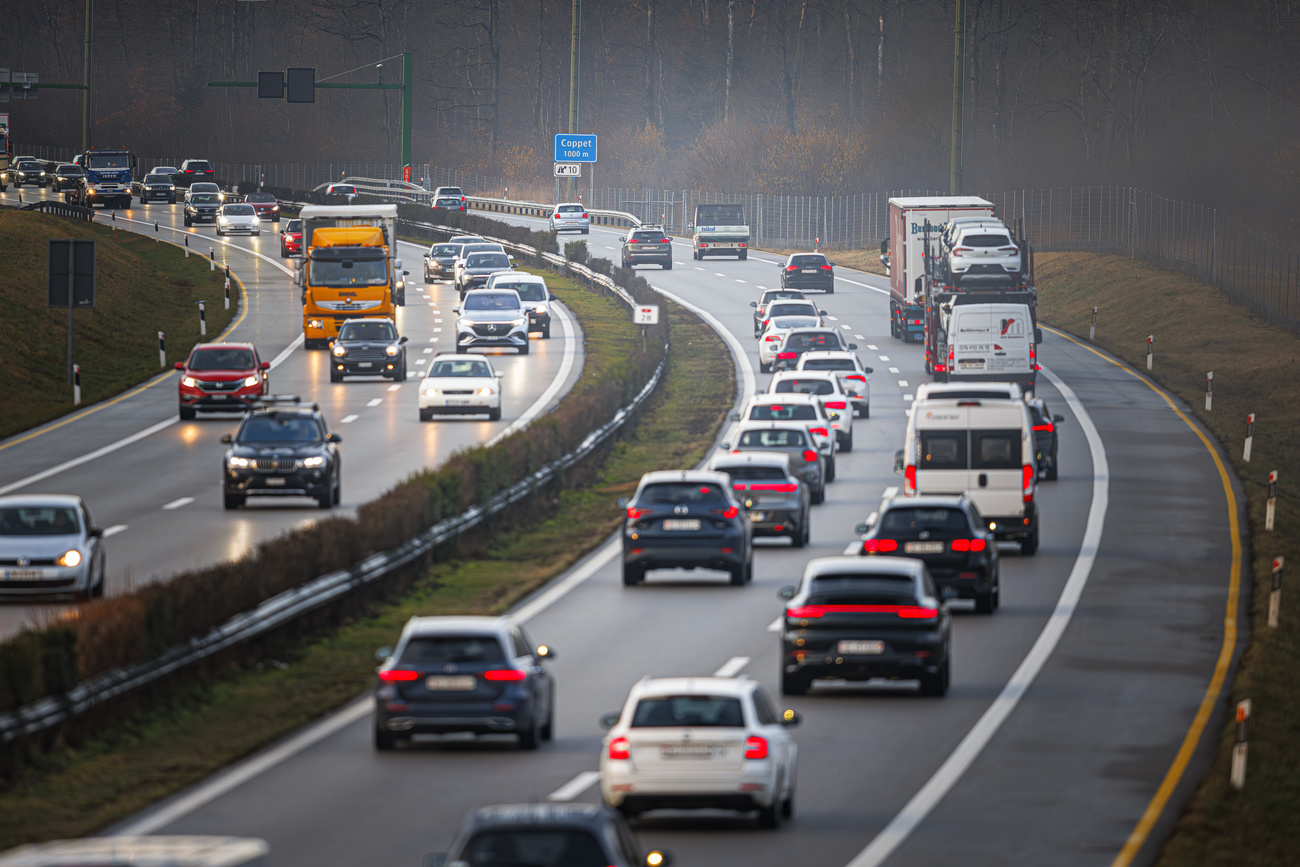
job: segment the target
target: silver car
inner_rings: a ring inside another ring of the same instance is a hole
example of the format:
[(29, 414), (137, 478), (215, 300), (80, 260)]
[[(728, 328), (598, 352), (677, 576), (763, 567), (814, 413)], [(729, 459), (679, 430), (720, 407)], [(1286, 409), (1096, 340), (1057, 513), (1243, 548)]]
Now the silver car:
[(93, 522), (84, 503), (79, 497), (66, 495), (13, 495), (0, 498), (0, 595), (25, 596), (57, 596), (70, 595), (84, 599), (103, 595), (106, 565), (101, 531)]
[(549, 222), (549, 229), (554, 232), (567, 231), (577, 231), (584, 235), (589, 233), (590, 223), (586, 207), (580, 203), (563, 203), (555, 206)]

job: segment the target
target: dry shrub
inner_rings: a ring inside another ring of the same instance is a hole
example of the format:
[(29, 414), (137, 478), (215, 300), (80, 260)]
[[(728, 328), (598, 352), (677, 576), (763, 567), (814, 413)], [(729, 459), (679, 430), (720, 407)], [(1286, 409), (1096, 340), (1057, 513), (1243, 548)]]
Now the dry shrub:
[(80, 615), (75, 621), (77, 633), (77, 666), (80, 679), (84, 680), (109, 670), (134, 663), (144, 658), (148, 646), (146, 630), (142, 627), (146, 620), (147, 604), (141, 596), (134, 593), (97, 600), (81, 608)]

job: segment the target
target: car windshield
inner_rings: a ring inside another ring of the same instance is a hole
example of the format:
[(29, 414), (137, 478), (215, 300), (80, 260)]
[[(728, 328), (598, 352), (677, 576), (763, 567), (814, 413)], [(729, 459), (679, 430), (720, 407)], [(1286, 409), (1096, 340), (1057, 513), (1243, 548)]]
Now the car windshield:
[(241, 442), (274, 443), (318, 443), (323, 439), (319, 425), (314, 418), (302, 415), (281, 415), (259, 414), (251, 416), (244, 424), (237, 439)]
[(503, 248), (499, 244), (479, 242), (472, 244), (468, 243), (463, 246), (460, 252), (462, 256), (467, 257), (472, 253), (481, 252), (503, 252)]
[(251, 205), (243, 204), (232, 204), (224, 206), (223, 213), (227, 216), (254, 216), (255, 212)]
[(186, 365), (191, 372), (223, 370), (235, 370), (244, 371), (252, 369), (255, 365), (253, 353), (250, 349), (232, 348), (195, 349)]
[(784, 429), (764, 429), (744, 431), (738, 441), (741, 447), (756, 448), (804, 448), (807, 444), (804, 432), (800, 430)]
[(818, 254), (793, 255), (788, 264), (801, 267), (818, 267), (822, 265), (828, 264), (825, 256)]
[(273, 195), (264, 193), (251, 193), (246, 196), (246, 201), (250, 203), (257, 203), (274, 204), (277, 200)]
[(809, 303), (801, 303), (781, 302), (771, 304), (768, 309), (769, 315), (774, 317), (778, 316), (795, 315), (814, 317), (817, 315), (816, 307)]
[(382, 286), (388, 283), (387, 264), (383, 258), (361, 260), (334, 260), (310, 259), (308, 283), (313, 286), (339, 288), (361, 286)]
[(813, 406), (805, 404), (792, 406), (779, 404), (770, 404), (768, 405), (758, 405), (752, 408), (749, 416), (750, 420), (775, 421), (802, 420), (815, 420), (818, 416)]
[(810, 370), (828, 370), (832, 371), (843, 370), (855, 370), (856, 366), (851, 359), (830, 358), (828, 359), (805, 359), (803, 365), (803, 369)]
[(535, 830), (515, 829), (486, 831), (475, 834), (458, 857), (457, 864), (466, 864), (472, 867), (604, 867), (610, 860), (594, 836), (585, 830), (566, 828), (540, 828)]
[(799, 327), (806, 327), (818, 324), (816, 318), (801, 316), (789, 316), (785, 317), (779, 317), (771, 319), (771, 327), (786, 330)]
[(959, 239), (958, 246), (967, 247), (985, 248), (1007, 246), (1011, 245), (1009, 237), (1004, 234), (984, 233), (986, 234), (966, 234)]
[(19, 163), (19, 169), (26, 171), (38, 171), (43, 169), (42, 165), (40, 163), (32, 161), (24, 161)]
[(808, 333), (791, 334), (786, 338), (782, 348), (786, 350), (802, 351), (836, 349), (843, 349), (838, 336), (833, 332), (814, 332)]
[(219, 201), (217, 195), (208, 193), (199, 193), (191, 196), (190, 200), (192, 204), (217, 204)]
[(120, 155), (91, 155), (90, 160), (90, 167), (95, 169), (118, 168), (130, 168), (130, 156), (125, 154)]
[(835, 390), (830, 381), (822, 379), (784, 379), (777, 382), (774, 389), (775, 393), (797, 393), (823, 395), (834, 394)]
[(390, 341), (396, 338), (396, 329), (390, 322), (357, 322), (346, 322), (339, 330), (338, 340), (381, 340)]
[(302, 230), (301, 220), (290, 220), (285, 224), (284, 232), (301, 232)]
[(466, 268), (494, 268), (507, 269), (510, 267), (509, 260), (505, 254), (499, 253), (486, 253), (484, 254), (474, 254), (468, 257), (466, 263)]
[(451, 663), (494, 662), (504, 660), (504, 655), (499, 641), (494, 635), (437, 635), (411, 638), (404, 648), (400, 658), (402, 663), (432, 663), (436, 664)]
[(77, 534), (80, 530), (76, 509), (69, 507), (54, 507), (29, 506), (0, 508), (0, 536), (55, 536)]
[(455, 196), (459, 196), (463, 195), (461, 188), (457, 187), (439, 187), (437, 193), (438, 195)]
[(905, 533), (940, 530), (959, 533), (968, 530), (967, 518), (961, 510), (953, 508), (891, 508), (881, 518), (879, 526), (881, 531), (887, 533)]
[(691, 482), (672, 482), (647, 485), (636, 500), (641, 505), (666, 504), (698, 504), (703, 505), (722, 504), (725, 498), (721, 488), (714, 484)]
[(678, 695), (640, 699), (637, 704), (631, 724), (631, 728), (660, 727), (742, 727), (744, 723), (740, 699), (735, 697), (703, 695)]
[(83, 174), (83, 170), (78, 166), (70, 164), (58, 166), (57, 171), (59, 174), (68, 175), (76, 175)]
[(192, 192), (210, 192), (215, 193), (220, 191), (218, 185), (214, 183), (204, 182), (192, 184), (190, 188)]
[(171, 179), (168, 175), (155, 174), (151, 174), (145, 177), (145, 183), (156, 184), (170, 184)]
[(459, 360), (436, 360), (429, 370), (428, 377), (491, 377), (492, 373), (486, 361), (478, 360)]
[(519, 309), (518, 297), (513, 293), (509, 294), (483, 291), (477, 291), (467, 294), (464, 307), (465, 311), (489, 311), (506, 310), (511, 311)]

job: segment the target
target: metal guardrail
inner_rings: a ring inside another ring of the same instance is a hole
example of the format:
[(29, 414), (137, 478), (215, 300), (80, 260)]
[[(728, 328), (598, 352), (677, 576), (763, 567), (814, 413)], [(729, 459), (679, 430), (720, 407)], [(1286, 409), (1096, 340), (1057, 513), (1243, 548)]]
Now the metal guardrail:
[(39, 211), (66, 218), (79, 219), (86, 221), (93, 221), (94, 213), (93, 209), (70, 204), (55, 200), (43, 200), (21, 206), (20, 210), (29, 211)]

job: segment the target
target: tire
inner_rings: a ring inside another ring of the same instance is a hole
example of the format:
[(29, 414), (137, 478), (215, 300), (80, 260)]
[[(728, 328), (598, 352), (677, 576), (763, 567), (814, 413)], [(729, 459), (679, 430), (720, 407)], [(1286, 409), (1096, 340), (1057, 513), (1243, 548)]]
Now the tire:
[(241, 494), (236, 494), (224, 493), (224, 509), (231, 510), (237, 509), (245, 504), (246, 496)]
[(758, 814), (759, 826), (765, 829), (778, 829), (781, 823), (782, 817), (781, 805), (779, 801), (775, 801), (770, 807), (759, 809)]
[(760, 362), (760, 373), (771, 373), (771, 365), (766, 363)]
[(638, 566), (624, 564), (622, 571), (622, 580), (624, 586), (636, 586), (643, 582), (645, 577), (645, 570)]
[(797, 696), (806, 695), (810, 688), (812, 679), (805, 674), (782, 672), (781, 679), (781, 691), (783, 695), (792, 696)]
[(467, 351), (466, 347), (458, 343), (456, 350), (456, 354), (465, 354)]
[(804, 548), (807, 542), (808, 535), (806, 522), (804, 522), (797, 531), (788, 535), (794, 548)]
[(825, 489), (824, 484), (812, 491), (811, 498), (811, 503), (815, 505), (823, 503), (825, 498)]
[(192, 226), (192, 222), (189, 217), (185, 217), (184, 220), (184, 226), (186, 227), (190, 227)]
[(277, 214), (273, 217), (272, 222), (273, 222), (277, 224), (280, 223), (280, 216), (281, 215)]
[(795, 795), (793, 785), (789, 794), (782, 800), (781, 807), (782, 818), (787, 820), (792, 818), (794, 814), (794, 807)]
[(518, 354), (522, 356), (530, 354), (530, 347), (529, 342), (527, 339), (524, 344), (519, 348)]
[(544, 339), (550, 339), (551, 335), (551, 327), (549, 323), (541, 330), (543, 340)]
[(837, 462), (833, 457), (829, 463), (828, 471), (826, 475), (826, 482), (832, 482), (835, 480), (837, 473)]
[(499, 421), (501, 417), (501, 411), (499, 407), (489, 410), (489, 421)]
[(834, 287), (835, 286), (831, 285), (825, 289), (825, 293), (829, 295), (830, 294), (834, 294)]
[(179, 419), (184, 421), (195, 420), (197, 412), (195, 408), (182, 405), (179, 408)]
[(316, 498), (318, 503), (319, 508), (328, 510), (332, 508), (334, 499), (332, 488), (331, 490)]
[(672, 270), (673, 264), (671, 260), (663, 262), (663, 270)]
[(747, 250), (742, 250), (738, 255), (738, 259), (741, 261), (747, 261)]
[(852, 452), (854, 443), (852, 430), (850, 433), (845, 443), (840, 446), (840, 450), (844, 452)]
[(701, 257), (699, 250), (695, 249), (692, 254), (693, 260), (700, 261)]
[(283, 259), (288, 258), (288, 254), (287, 250), (282, 243), (280, 250), (280, 257)]
[(330, 383), (338, 383), (343, 381), (343, 375), (336, 371), (331, 368), (330, 375)]
[(421, 422), (426, 422), (431, 420), (433, 416), (432, 410), (428, 409), (419, 409), (419, 418)]
[(581, 232), (582, 235), (589, 235), (589, 229), (582, 229)]
[(395, 749), (397, 740), (396, 736), (375, 726), (373, 730), (373, 746), (376, 751), (391, 751)]
[(105, 578), (102, 570), (101, 572), (99, 580), (89, 591), (89, 598), (103, 598), (105, 594)]
[(520, 731), (518, 745), (520, 750), (531, 751), (538, 749), (541, 739), (541, 726), (539, 726), (535, 718), (533, 718), (526, 729)]
[(975, 613), (986, 615), (992, 614), (996, 607), (995, 596), (995, 589), (991, 588), (988, 592), (977, 594), (975, 598)]
[(554, 723), (553, 696), (552, 698), (552, 705), (548, 712), (546, 722), (540, 727), (540, 735), (542, 740), (546, 742), (552, 741), (554, 737)]
[(341, 479), (336, 482), (333, 488), (332, 501), (332, 506), (337, 506), (341, 504)]
[(746, 583), (747, 575), (750, 567), (748, 563), (744, 563), (730, 569), (730, 584), (734, 586), (742, 586)]
[(870, 418), (870, 407), (869, 403), (862, 409), (862, 418)]
[(401, 367), (394, 379), (398, 382), (406, 382), (408, 373), (405, 356), (403, 356), (401, 362)]
[(950, 682), (950, 658), (946, 658), (939, 672), (932, 674), (921, 674), (919, 695), (930, 697), (943, 697), (947, 692)]
[(1038, 530), (1036, 526), (1029, 536), (1019, 542), (1020, 550), (1021, 554), (1025, 556), (1032, 556), (1036, 553), (1039, 542)]
[(1054, 481), (1058, 479), (1058, 469), (1055, 455), (1052, 458), (1046, 474), (1046, 480), (1050, 480)]

